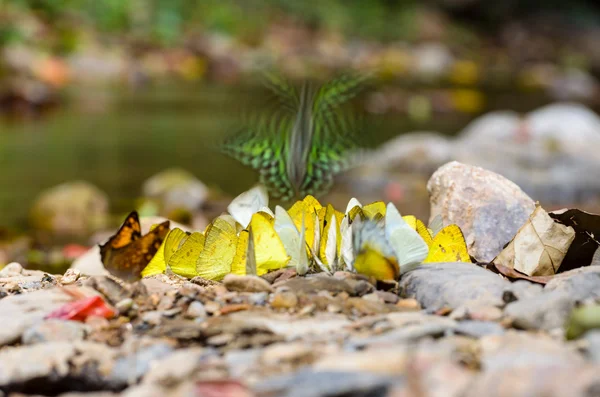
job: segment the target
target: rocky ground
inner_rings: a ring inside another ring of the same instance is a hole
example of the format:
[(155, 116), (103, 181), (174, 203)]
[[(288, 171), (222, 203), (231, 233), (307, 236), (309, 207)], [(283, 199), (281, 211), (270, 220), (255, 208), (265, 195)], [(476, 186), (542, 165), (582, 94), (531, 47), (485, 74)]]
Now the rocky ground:
[[(128, 284), (106, 276), (83, 277), (76, 270), (55, 276), (10, 265), (0, 272), (0, 363), (0, 388), (4, 396), (35, 395), (90, 396), (394, 396), (504, 396), (551, 395), (598, 396), (600, 363), (600, 333), (588, 333), (581, 341), (565, 342), (562, 326), (576, 302), (599, 297), (600, 267), (594, 266), (565, 273), (543, 287), (526, 281), (509, 281), (474, 264), (444, 263), (422, 266), (404, 276), (397, 285), (374, 285), (360, 276), (349, 273), (297, 277), (292, 269), (262, 276), (228, 276), (223, 283), (209, 283), (201, 279), (188, 280), (163, 276)], [(75, 289), (84, 296), (99, 295), (119, 311), (114, 318), (91, 317), (79, 322), (44, 318), (74, 298), (64, 290)]]
[(330, 276), (320, 273), (299, 277), (293, 269), (282, 269), (260, 277), (227, 275), (223, 282), (159, 275), (128, 284), (109, 275), (86, 276), (76, 267), (59, 276), (24, 268), (15, 262), (0, 270), (0, 396), (46, 395), (73, 396), (348, 396), (600, 396), (600, 332), (594, 322), (583, 325), (577, 335), (569, 335), (566, 326), (574, 309), (600, 300), (600, 267), (597, 263), (551, 276), (545, 285), (523, 280), (512, 281), (494, 271), (489, 263), (527, 219), (535, 203), (511, 181), (484, 169), (453, 162), (441, 168), (428, 183), (432, 210), (462, 227), (471, 254), (479, 263), (428, 263), (404, 274), (397, 283), (376, 282), (358, 274), (342, 272)]

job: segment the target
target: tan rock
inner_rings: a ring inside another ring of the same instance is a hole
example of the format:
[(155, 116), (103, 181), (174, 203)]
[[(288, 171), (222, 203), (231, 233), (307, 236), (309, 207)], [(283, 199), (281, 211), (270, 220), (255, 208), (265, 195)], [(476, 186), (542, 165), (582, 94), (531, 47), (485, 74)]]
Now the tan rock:
[(519, 229), (527, 220), (535, 208), (535, 202), (521, 190), (517, 185), (500, 175), (482, 168), (457, 162), (450, 162), (438, 169), (432, 176), (427, 184), (427, 188), (430, 194), (431, 214), (431, 219), (439, 214), (443, 217), (444, 225), (456, 223), (461, 229), (465, 237), (470, 255), (479, 261), (489, 262), (500, 253), (504, 245), (510, 241)]

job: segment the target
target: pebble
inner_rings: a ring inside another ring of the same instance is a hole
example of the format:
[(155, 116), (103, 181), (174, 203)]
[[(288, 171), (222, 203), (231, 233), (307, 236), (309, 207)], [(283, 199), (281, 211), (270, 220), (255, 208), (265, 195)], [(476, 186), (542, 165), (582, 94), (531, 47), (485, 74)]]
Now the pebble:
[(214, 314), (220, 311), (221, 307), (221, 306), (218, 302), (214, 301), (209, 301), (204, 303), (204, 306), (206, 313), (210, 314)]
[(421, 305), (416, 299), (410, 298), (407, 299), (399, 299), (397, 303), (396, 302), (396, 306), (404, 310), (414, 310), (416, 311), (421, 310)]
[(454, 331), (457, 333), (465, 335), (476, 338), (479, 338), (488, 335), (499, 335), (504, 334), (505, 330), (502, 326), (495, 322), (489, 321), (484, 321), (466, 320), (458, 323), (458, 324)]
[(269, 282), (257, 276), (243, 276), (231, 274), (227, 274), (223, 280), (223, 282), (226, 288), (231, 291), (244, 292), (272, 292), (273, 290)]
[(271, 301), (271, 307), (278, 309), (291, 309), (295, 308), (298, 304), (298, 300), (297, 295), (290, 291), (280, 291), (273, 294)]
[(64, 276), (61, 277), (61, 284), (64, 285), (68, 285), (73, 284), (80, 278), (81, 274), (81, 272), (77, 269), (67, 269), (67, 270), (64, 275)]
[(22, 337), (22, 343), (28, 345), (46, 342), (69, 341), (74, 341), (83, 340), (86, 334), (85, 325), (79, 322), (53, 319), (49, 319), (36, 324), (24, 331)]
[(207, 317), (207, 313), (204, 304), (201, 303), (203, 302), (197, 301), (193, 301), (188, 307), (187, 311), (186, 312), (186, 317), (193, 318), (205, 318)]

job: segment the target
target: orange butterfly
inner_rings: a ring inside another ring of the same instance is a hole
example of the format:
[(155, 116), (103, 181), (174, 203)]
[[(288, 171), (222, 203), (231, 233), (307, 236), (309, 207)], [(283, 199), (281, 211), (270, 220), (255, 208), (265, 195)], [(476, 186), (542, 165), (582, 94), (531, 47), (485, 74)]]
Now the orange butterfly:
[(142, 236), (140, 223), (138, 213), (133, 210), (127, 217), (123, 224), (114, 236), (113, 236), (104, 244), (100, 246), (101, 259), (106, 269), (114, 275), (119, 277), (124, 280), (130, 281), (139, 279), (141, 272), (155, 255), (169, 231), (170, 222), (166, 221), (158, 225), (146, 235)]

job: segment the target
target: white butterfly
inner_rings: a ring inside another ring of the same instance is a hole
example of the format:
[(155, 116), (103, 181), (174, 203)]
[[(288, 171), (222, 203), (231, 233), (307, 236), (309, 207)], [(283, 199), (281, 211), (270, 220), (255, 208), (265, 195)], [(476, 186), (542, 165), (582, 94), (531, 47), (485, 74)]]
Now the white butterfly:
[(424, 261), (428, 254), (429, 249), (422, 237), (404, 220), (393, 203), (388, 203), (385, 218), (385, 232), (386, 238), (392, 247), (398, 260), (401, 274), (413, 269), (418, 265)]
[(303, 275), (308, 272), (309, 264), (307, 255), (305, 237), (304, 216), (302, 222), (302, 230), (299, 232), (288, 212), (280, 206), (276, 206), (275, 210), (274, 225), (275, 230), (282, 242), (287, 253), (291, 258), (288, 264), (291, 267), (295, 267), (298, 274)]
[(267, 191), (265, 187), (261, 185), (258, 185), (234, 198), (227, 208), (229, 213), (238, 223), (242, 225), (244, 229), (247, 228), (251, 220), (253, 214), (260, 211), (266, 212), (273, 216), (273, 213), (268, 208), (269, 199)]

